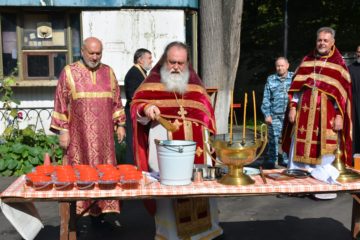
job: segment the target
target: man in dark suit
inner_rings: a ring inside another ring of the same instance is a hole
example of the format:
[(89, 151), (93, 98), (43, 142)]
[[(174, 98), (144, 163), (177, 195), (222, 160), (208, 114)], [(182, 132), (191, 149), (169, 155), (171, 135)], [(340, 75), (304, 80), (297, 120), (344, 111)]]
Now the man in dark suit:
[(353, 153), (360, 153), (360, 142), (359, 138), (360, 130), (360, 105), (359, 101), (360, 85), (360, 45), (358, 45), (356, 51), (356, 59), (352, 64), (348, 66), (351, 78), (352, 85), (353, 107)]
[(135, 51), (134, 58), (134, 65), (130, 68), (125, 77), (125, 85), (126, 103), (125, 107), (126, 119), (126, 157), (124, 163), (134, 164), (133, 149), (132, 142), (133, 138), (132, 129), (132, 125), (130, 111), (130, 104), (132, 100), (134, 93), (138, 87), (146, 77), (148, 72), (152, 67), (152, 54), (149, 50), (142, 48)]

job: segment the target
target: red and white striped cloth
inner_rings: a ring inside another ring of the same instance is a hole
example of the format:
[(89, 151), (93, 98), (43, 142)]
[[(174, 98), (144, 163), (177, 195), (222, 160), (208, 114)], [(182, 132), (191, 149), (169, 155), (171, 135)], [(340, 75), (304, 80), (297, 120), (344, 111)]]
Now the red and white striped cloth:
[[(117, 198), (121, 199), (132, 198), (146, 198), (173, 197), (185, 196), (189, 197), (198, 195), (213, 196), (231, 196), (252, 194), (256, 195), (284, 193), (303, 193), (326, 192), (349, 191), (355, 191), (360, 190), (360, 181), (338, 185), (330, 185), (319, 181), (310, 177), (303, 179), (294, 179), (281, 181), (277, 181), (267, 178), (267, 184), (264, 184), (260, 176), (250, 176), (255, 180), (255, 184), (244, 186), (233, 186), (220, 184), (216, 181), (205, 181), (197, 183), (192, 183), (186, 186), (168, 186), (162, 185), (158, 182), (147, 184), (148, 180), (143, 179), (137, 189), (122, 189), (120, 183), (115, 189), (109, 190), (100, 190), (97, 186), (92, 190), (78, 190), (75, 186), (72, 190), (64, 191), (54, 189), (46, 191), (37, 191), (25, 184), (25, 176), (21, 176), (15, 181), (4, 191), (0, 195), (2, 199), (15, 197), (29, 199), (50, 199), (55, 200), (68, 199), (72, 199), (76, 200), (80, 199), (97, 198)], [(277, 172), (281, 170), (271, 170), (264, 173)]]

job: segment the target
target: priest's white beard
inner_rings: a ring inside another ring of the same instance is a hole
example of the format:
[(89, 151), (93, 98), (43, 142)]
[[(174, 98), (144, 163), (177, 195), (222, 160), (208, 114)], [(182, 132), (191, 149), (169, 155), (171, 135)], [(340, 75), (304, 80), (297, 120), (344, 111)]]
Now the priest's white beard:
[(83, 57), (83, 60), (82, 58), (83, 62), (88, 68), (93, 69), (97, 68), (100, 64), (100, 60), (93, 62), (89, 60), (85, 60)]
[(165, 84), (166, 90), (170, 91), (174, 91), (179, 93), (181, 94), (185, 93), (189, 79), (190, 73), (189, 74), (189, 69), (187, 66), (182, 73), (180, 70), (177, 72), (171, 72), (167, 70), (165, 65), (163, 65), (160, 70), (161, 82)]

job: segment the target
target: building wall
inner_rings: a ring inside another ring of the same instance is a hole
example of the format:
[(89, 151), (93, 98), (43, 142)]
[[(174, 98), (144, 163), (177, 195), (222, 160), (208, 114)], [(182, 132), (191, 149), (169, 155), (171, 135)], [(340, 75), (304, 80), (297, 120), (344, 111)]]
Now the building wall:
[(67, 7), (69, 6), (74, 7), (81, 7), (85, 8), (94, 7), (98, 8), (121, 7), (179, 7), (183, 8), (187, 7), (192, 8), (198, 8), (198, 0), (135, 0), (137, 1), (131, 0), (0, 0), (0, 6), (30, 6), (34, 7), (39, 6)]
[(172, 41), (185, 41), (185, 18), (183, 10), (123, 10), (119, 11), (82, 11), (82, 35), (84, 39), (90, 36), (95, 36), (102, 40), (104, 47), (102, 61), (113, 68), (120, 85), (123, 85), (124, 78), (128, 70), (133, 64), (133, 54), (139, 48), (145, 48), (150, 50), (153, 54), (154, 65), (159, 60), (163, 51), (165, 46)]
[[(185, 17), (184, 10), (143, 10), (126, 9), (128, 10), (106, 11), (95, 10), (82, 12), (82, 37), (83, 39), (89, 36), (95, 36), (101, 39), (104, 43), (103, 62), (114, 68), (117, 77), (120, 85), (123, 85), (124, 77), (127, 71), (133, 64), (133, 54), (137, 48), (143, 47), (148, 49), (153, 52), (154, 60), (154, 65), (158, 61), (166, 44), (174, 40), (181, 41), (185, 41)], [(53, 85), (48, 87), (14, 87), (14, 98), (21, 100), (20, 108), (53, 108), (53, 96), (56, 88)], [(30, 121), (24, 121), (20, 126), (26, 126), (28, 122), (37, 126), (38, 129), (44, 127), (46, 131), (49, 127), (50, 121), (45, 112), (42, 116), (42, 125), (37, 122), (36, 115), (32, 116)], [(3, 131), (7, 121), (2, 120), (0, 124), (0, 133)], [(122, 100), (125, 105), (125, 94), (122, 88)]]

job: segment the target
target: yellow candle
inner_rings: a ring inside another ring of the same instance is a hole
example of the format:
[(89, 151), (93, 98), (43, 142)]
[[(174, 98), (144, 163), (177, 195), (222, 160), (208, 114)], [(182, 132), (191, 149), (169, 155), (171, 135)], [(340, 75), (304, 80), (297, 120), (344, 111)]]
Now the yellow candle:
[(256, 122), (257, 124), (256, 117), (256, 103), (255, 92), (253, 89), (252, 93), (253, 99), (253, 106), (254, 110), (253, 108), (254, 114), (254, 139), (258, 138), (257, 137), (257, 131), (256, 127), (257, 129)]
[(233, 90), (230, 90), (230, 135), (229, 133), (230, 139), (230, 144), (232, 144), (233, 136)]
[(247, 93), (245, 93), (244, 105), (243, 120), (243, 142), (245, 142), (245, 137), (246, 121), (246, 116), (247, 100)]

